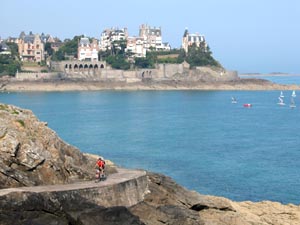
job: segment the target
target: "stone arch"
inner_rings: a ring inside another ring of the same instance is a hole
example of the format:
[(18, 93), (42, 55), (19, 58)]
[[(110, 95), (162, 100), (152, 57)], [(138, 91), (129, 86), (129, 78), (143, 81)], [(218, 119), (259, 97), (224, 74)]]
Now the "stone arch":
[(69, 68), (68, 67), (68, 64), (65, 64), (65, 69)]
[(93, 74), (94, 73), (93, 69), (93, 65), (91, 63), (88, 68), (88, 74)]
[(79, 66), (79, 71), (83, 71), (83, 65), (81, 63)]
[(87, 68), (88, 70), (88, 65), (86, 63), (84, 66), (85, 71)]
[(101, 63), (100, 68), (103, 69), (104, 67), (103, 63), (102, 65)]
[(94, 67), (95, 70), (99, 70), (97, 69), (99, 68), (97, 64), (95, 64)]
[(74, 72), (78, 72), (79, 70), (79, 68), (77, 64), (75, 64), (73, 68), (74, 70)]
[(144, 78), (145, 72), (143, 70), (142, 74), (142, 78)]
[(72, 69), (72, 64), (69, 64), (69, 69)]

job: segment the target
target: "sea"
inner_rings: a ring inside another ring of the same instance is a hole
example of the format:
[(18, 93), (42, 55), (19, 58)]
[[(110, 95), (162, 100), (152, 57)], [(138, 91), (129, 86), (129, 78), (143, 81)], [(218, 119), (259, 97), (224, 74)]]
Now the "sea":
[[(286, 106), (277, 105), (280, 91), (126, 91), (62, 92), (0, 93), (0, 102), (32, 110), (41, 121), (47, 121), (49, 127), (55, 131), (63, 140), (85, 152), (101, 155), (122, 167), (143, 169), (164, 174), (171, 177), (179, 184), (203, 194), (222, 196), (237, 201), (256, 201), (269, 200), (284, 203), (300, 204), (300, 90), (295, 99), (297, 107), (292, 109), (288, 106), (292, 91), (283, 91), (285, 96)], [(236, 104), (231, 103), (231, 97), (238, 99)], [(253, 106), (249, 108), (244, 107), (244, 103), (249, 103)]]

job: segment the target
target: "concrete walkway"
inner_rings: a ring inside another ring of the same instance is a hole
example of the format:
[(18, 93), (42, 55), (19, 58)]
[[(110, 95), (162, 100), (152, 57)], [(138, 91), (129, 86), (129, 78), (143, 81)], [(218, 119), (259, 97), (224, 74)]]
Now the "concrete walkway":
[(135, 179), (146, 175), (146, 172), (141, 170), (134, 170), (121, 168), (117, 168), (118, 172), (113, 174), (109, 175), (105, 181), (102, 181), (97, 183), (93, 180), (94, 181), (86, 181), (69, 184), (50, 185), (40, 186), (23, 187), (15, 188), (0, 189), (0, 196), (1, 196), (14, 192), (32, 192), (36, 193), (49, 192), (53, 192), (64, 191), (75, 190), (92, 188), (99, 187), (104, 187), (113, 185), (119, 183), (126, 182), (126, 181)]

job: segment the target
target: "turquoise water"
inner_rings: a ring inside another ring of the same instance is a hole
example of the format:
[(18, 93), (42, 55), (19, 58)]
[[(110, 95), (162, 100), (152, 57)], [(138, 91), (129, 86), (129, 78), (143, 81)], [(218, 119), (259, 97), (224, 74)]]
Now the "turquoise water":
[[(165, 174), (172, 177), (180, 184), (204, 194), (223, 196), (239, 201), (244, 200), (258, 201), (263, 200), (271, 200), (286, 203), (300, 204), (300, 123), (300, 92), (296, 98), (297, 108), (291, 109), (287, 106), (283, 107), (277, 106), (278, 91), (142, 91), (136, 92), (116, 91), (102, 91), (104, 92), (30, 93), (0, 93), (0, 102), (11, 104), (30, 109), (43, 121), (47, 121), (50, 128), (54, 129), (62, 139), (86, 152), (99, 154), (113, 161), (119, 165), (131, 168), (141, 168)], [(236, 96), (238, 104), (231, 104), (231, 96)], [(243, 103), (253, 103), (253, 108), (244, 108)], [(285, 96), (290, 96), (290, 92), (284, 92)]]

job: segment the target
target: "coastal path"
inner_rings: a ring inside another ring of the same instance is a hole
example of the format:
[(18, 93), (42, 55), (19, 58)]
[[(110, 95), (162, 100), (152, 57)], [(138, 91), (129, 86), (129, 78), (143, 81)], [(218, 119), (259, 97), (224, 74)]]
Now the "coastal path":
[(118, 172), (113, 174), (109, 175), (105, 181), (95, 182), (95, 180), (89, 181), (83, 181), (74, 183), (66, 184), (48, 185), (38, 186), (24, 187), (12, 188), (0, 189), (0, 196), (6, 195), (10, 193), (17, 192), (30, 192), (35, 193), (52, 192), (71, 191), (75, 190), (88, 189), (103, 188), (127, 182), (131, 180), (135, 180), (141, 177), (147, 176), (146, 175), (146, 171), (140, 170), (136, 170), (121, 168), (117, 168)]

